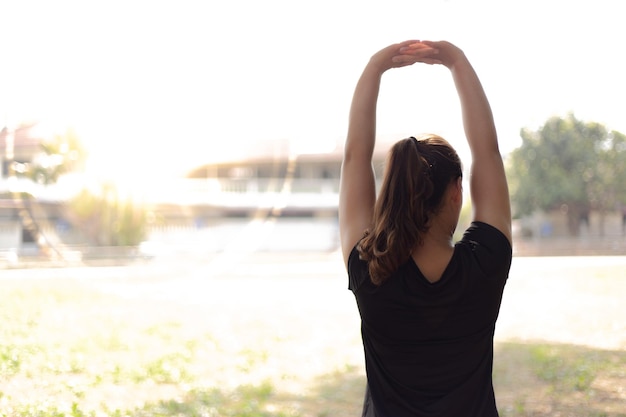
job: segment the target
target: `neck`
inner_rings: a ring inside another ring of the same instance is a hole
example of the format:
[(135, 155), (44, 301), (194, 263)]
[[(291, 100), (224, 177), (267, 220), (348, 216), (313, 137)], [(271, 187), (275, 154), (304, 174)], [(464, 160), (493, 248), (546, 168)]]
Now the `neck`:
[(453, 236), (455, 228), (449, 225), (448, 222), (441, 221), (440, 217), (436, 217), (431, 223), (431, 225), (423, 237), (423, 246), (430, 246), (434, 248), (453, 248)]

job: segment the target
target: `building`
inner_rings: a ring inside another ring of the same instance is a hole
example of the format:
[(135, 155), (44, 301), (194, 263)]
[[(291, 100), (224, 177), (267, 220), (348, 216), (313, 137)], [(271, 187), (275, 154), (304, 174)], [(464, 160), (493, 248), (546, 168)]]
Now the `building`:
[[(227, 161), (210, 163), (191, 170), (187, 180), (197, 182), (200, 200), (196, 202), (217, 216), (248, 216), (261, 209), (273, 210), (274, 215), (311, 217), (322, 216), (336, 216), (338, 205), (341, 164), (344, 148), (341, 143), (328, 152), (298, 154), (290, 152), (288, 141), (276, 141), (273, 146), (258, 150), (246, 157)], [(380, 178), (386, 153), (377, 146), (374, 157), (374, 166)]]
[[(211, 162), (191, 169), (186, 177), (151, 184), (155, 189), (146, 190), (140, 199), (149, 215), (148, 236), (170, 236), (173, 229), (181, 236), (193, 237), (196, 232), (217, 234), (225, 223), (242, 225), (253, 220), (280, 220), (280, 226), (291, 224), (306, 225), (307, 229), (316, 225), (325, 231), (320, 235), (336, 234), (336, 223), (343, 144), (339, 143), (327, 152), (310, 153), (296, 153), (286, 140), (277, 140), (250, 148), (236, 158)], [(77, 259), (76, 253), (95, 247), (80, 231), (89, 225), (80, 225), (68, 214), (66, 202), (61, 195), (53, 196), (54, 187), (47, 187), (46, 192), (34, 192), (39, 185), (15, 177), (15, 170), (32, 161), (41, 151), (40, 141), (29, 126), (23, 126), (11, 134), (4, 128), (0, 134), (0, 148), (5, 150), (2, 156), (3, 175), (0, 179), (0, 261), (28, 255), (60, 260)], [(564, 232), (563, 217), (556, 214), (537, 215), (516, 222), (514, 247), (517, 254), (622, 254), (626, 248), (626, 239), (622, 238), (623, 229), (616, 216), (598, 217), (598, 213), (592, 213), (582, 235), (574, 240)], [(389, 141), (381, 140), (375, 150), (373, 163), (377, 178), (381, 178)], [(289, 231), (290, 239), (300, 239), (296, 232)], [(105, 254), (106, 248), (98, 247), (97, 252)]]
[(31, 201), (26, 195), (33, 185), (30, 181), (19, 178), (16, 174), (25, 170), (26, 166), (34, 160), (41, 152), (41, 146), (42, 138), (37, 135), (34, 130), (35, 124), (23, 124), (12, 130), (6, 127), (0, 130), (0, 147), (2, 151), (0, 175), (0, 260), (5, 259), (9, 261), (25, 253), (33, 253), (38, 252), (40, 247), (47, 247), (39, 222), (35, 221), (34, 209)]

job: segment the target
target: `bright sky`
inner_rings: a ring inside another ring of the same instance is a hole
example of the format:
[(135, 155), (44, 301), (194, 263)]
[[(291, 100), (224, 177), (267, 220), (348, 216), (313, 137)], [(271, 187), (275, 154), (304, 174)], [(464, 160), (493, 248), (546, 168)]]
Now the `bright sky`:
[[(139, 1), (135, 0), (83, 1), (0, 1), (0, 119), (11, 126), (26, 120), (39, 120), (56, 131), (75, 128), (93, 156), (91, 170), (115, 178), (137, 170), (151, 177), (176, 175), (201, 163), (236, 154), (254, 142), (289, 138), (297, 151), (326, 150), (345, 137), (347, 115), (353, 88), (363, 66), (374, 52), (388, 44), (408, 39), (447, 39), (459, 45), (474, 63), (492, 104), (504, 152), (518, 146), (521, 127), (536, 128), (552, 115), (565, 115), (571, 111), (580, 119), (600, 122), (626, 133), (626, 115), (623, 104), (626, 92), (622, 2), (607, 0), (581, 1), (365, 0), (299, 1), (281, 0)], [(443, 134), (463, 151), (457, 101), (448, 72), (442, 67), (418, 66), (396, 70), (385, 75), (379, 105), (379, 135), (397, 138), (429, 131)]]

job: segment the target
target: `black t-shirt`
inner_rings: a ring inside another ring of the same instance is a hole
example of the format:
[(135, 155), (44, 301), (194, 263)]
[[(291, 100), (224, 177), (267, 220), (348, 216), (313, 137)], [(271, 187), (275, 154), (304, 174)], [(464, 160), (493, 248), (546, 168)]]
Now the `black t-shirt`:
[(495, 228), (482, 222), (473, 222), (455, 247), (453, 256), (439, 281), (431, 283), (425, 278), (411, 257), (383, 285), (375, 286), (370, 280), (366, 261), (360, 260), (356, 247), (352, 250), (348, 262), (349, 288), (354, 293), (361, 318), (361, 327), (369, 392), (378, 417), (438, 416), (489, 417), (498, 415), (492, 383), (493, 349), (493, 337), (502, 297), (512, 260), (512, 248), (507, 238)]

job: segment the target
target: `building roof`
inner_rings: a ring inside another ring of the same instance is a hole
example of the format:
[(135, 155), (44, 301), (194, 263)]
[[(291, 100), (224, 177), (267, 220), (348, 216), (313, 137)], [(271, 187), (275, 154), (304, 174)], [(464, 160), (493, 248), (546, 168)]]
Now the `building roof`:
[[(255, 142), (240, 151), (237, 155), (218, 161), (213, 161), (193, 168), (188, 171), (188, 176), (191, 177), (201, 176), (210, 166), (250, 166), (257, 165), (272, 164), (278, 161), (288, 161), (292, 156), (292, 145), (288, 139), (278, 139), (271, 141), (263, 141)], [(340, 163), (343, 157), (343, 151), (344, 143), (338, 141), (333, 148), (325, 152), (311, 152), (295, 153), (297, 161), (312, 163)], [(392, 144), (399, 138), (382, 137), (377, 139), (377, 144), (374, 151), (374, 160), (383, 160)]]

